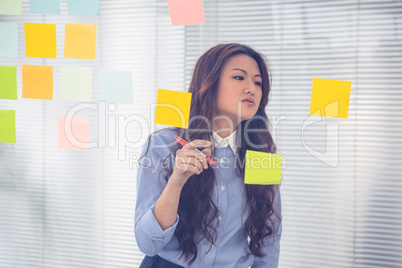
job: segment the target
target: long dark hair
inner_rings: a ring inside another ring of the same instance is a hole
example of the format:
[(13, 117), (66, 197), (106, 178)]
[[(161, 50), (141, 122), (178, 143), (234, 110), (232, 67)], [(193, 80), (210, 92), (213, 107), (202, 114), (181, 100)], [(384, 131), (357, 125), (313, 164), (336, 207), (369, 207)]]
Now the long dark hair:
[[(272, 153), (277, 151), (269, 129), (270, 124), (265, 111), (271, 87), (270, 71), (267, 66), (267, 61), (263, 55), (246, 45), (234, 43), (216, 45), (204, 53), (198, 60), (195, 66), (190, 86), (188, 92), (192, 92), (191, 108), (188, 129), (174, 128), (178, 135), (189, 141), (197, 139), (212, 140), (211, 126), (207, 123), (212, 121), (217, 109), (217, 95), (220, 75), (225, 65), (231, 57), (241, 54), (250, 56), (257, 62), (262, 78), (262, 97), (256, 114), (252, 119), (241, 121), (237, 127), (237, 135), (236, 140), (237, 148), (235, 169), (240, 178), (244, 178), (246, 150), (251, 150)], [(182, 254), (190, 264), (194, 262), (197, 256), (197, 248), (193, 238), (198, 235), (202, 235), (213, 244), (216, 238), (216, 230), (212, 223), (220, 213), (213, 201), (213, 192), (216, 179), (213, 168), (207, 168), (199, 175), (195, 174), (190, 177), (182, 189), (179, 203), (178, 212), (180, 218), (175, 232)], [(274, 234), (281, 220), (280, 214), (274, 207), (274, 200), (279, 186), (273, 185), (245, 185), (249, 214), (243, 228), (249, 237), (250, 254), (259, 257), (266, 256), (261, 250), (265, 239)], [(179, 145), (163, 161), (168, 161), (172, 154), (175, 158), (176, 151), (183, 146)], [(173, 167), (164, 169), (167, 173), (165, 180), (169, 179), (173, 171)], [(259, 129), (259, 132), (245, 132), (245, 129)], [(280, 220), (275, 223), (273, 219), (273, 214)]]

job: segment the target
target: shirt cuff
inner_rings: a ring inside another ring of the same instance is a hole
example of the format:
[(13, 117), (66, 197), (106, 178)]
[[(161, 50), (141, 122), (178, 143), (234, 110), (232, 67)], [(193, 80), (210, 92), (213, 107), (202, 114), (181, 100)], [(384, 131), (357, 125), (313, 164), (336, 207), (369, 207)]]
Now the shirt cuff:
[(152, 240), (162, 241), (165, 245), (166, 244), (172, 239), (175, 230), (179, 221), (179, 217), (177, 213), (176, 216), (176, 220), (174, 224), (168, 228), (164, 230), (161, 227), (154, 214), (154, 210), (155, 204), (142, 216), (143, 228), (144, 232), (147, 233)]

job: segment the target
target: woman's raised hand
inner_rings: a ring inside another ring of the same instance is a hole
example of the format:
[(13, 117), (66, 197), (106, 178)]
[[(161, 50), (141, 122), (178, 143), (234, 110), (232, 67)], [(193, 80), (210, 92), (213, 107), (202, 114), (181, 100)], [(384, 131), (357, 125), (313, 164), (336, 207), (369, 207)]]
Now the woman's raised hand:
[[(177, 150), (176, 155), (174, 168), (171, 179), (172, 179), (179, 185), (183, 186), (191, 175), (196, 174), (200, 174), (203, 170), (208, 168), (208, 163), (204, 155), (200, 153), (201, 152), (195, 149), (198, 147), (208, 147), (212, 145), (211, 141), (203, 140), (195, 140), (190, 142), (181, 149)], [(206, 148), (201, 151), (210, 158), (211, 155), (210, 149)]]

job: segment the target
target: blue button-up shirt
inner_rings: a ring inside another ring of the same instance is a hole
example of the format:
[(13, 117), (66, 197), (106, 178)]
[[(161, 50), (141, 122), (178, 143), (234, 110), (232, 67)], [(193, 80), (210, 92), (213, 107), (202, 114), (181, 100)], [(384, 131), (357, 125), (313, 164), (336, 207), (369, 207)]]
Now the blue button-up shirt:
[[(154, 215), (154, 207), (166, 184), (163, 168), (166, 164), (162, 163), (163, 159), (170, 154), (177, 145), (173, 137), (178, 134), (171, 128), (152, 134), (151, 144), (146, 155), (139, 162), (143, 165), (138, 165), (137, 174), (137, 200), (135, 214), (135, 236), (139, 249), (146, 255), (153, 256), (157, 254), (161, 257), (173, 263), (186, 267), (206, 267), (223, 268), (234, 267), (243, 268), (250, 267), (255, 268), (260, 267), (273, 268), (278, 266), (282, 228), (281, 224), (276, 228), (275, 237), (267, 238), (263, 251), (267, 257), (260, 258), (249, 255), (248, 237), (244, 229), (244, 224), (249, 214), (243, 178), (239, 177), (235, 171), (235, 156), (230, 144), (233, 146), (233, 136), (229, 137), (226, 141), (215, 143), (211, 158), (218, 164), (217, 168), (209, 164), (209, 168), (213, 168), (216, 175), (216, 183), (213, 195), (213, 199), (219, 211), (219, 215), (215, 221), (217, 228), (217, 239), (213, 245), (201, 235), (194, 238), (198, 252), (195, 262), (190, 265), (183, 258), (179, 259), (181, 254), (178, 241), (173, 234), (180, 218), (176, 214), (176, 222), (170, 227), (163, 231)], [(281, 200), (278, 188), (274, 204), (279, 212), (281, 211)], [(169, 160), (169, 167), (173, 168), (174, 159), (172, 154)], [(148, 145), (148, 140), (141, 151), (143, 156)]]

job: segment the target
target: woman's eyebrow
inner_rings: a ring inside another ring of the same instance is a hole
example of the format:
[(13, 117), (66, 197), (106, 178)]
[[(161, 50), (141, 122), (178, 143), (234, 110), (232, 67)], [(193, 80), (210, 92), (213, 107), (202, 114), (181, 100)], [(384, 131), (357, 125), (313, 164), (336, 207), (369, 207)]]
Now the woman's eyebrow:
[[(238, 68), (234, 68), (233, 70), (232, 68), (232, 72), (234, 70), (238, 70), (244, 72), (247, 76), (247, 72), (245, 70)], [(258, 75), (255, 75), (255, 77), (258, 77), (262, 78), (260, 74), (256, 74)]]

